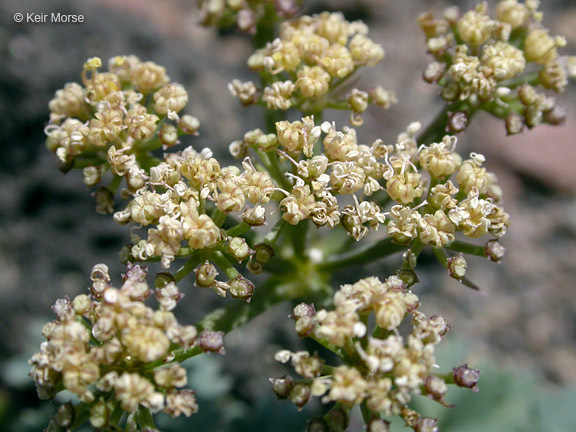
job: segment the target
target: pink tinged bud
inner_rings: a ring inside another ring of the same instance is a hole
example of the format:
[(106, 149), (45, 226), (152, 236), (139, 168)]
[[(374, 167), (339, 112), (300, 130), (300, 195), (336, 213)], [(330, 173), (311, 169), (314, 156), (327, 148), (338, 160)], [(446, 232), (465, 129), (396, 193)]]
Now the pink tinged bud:
[(254, 293), (255, 285), (249, 280), (240, 275), (235, 278), (229, 282), (229, 290), (233, 298), (237, 298), (242, 299), (248, 303), (250, 303), (253, 293)]
[(506, 248), (502, 244), (496, 240), (491, 240), (486, 243), (485, 248), (485, 254), (491, 261), (498, 262), (503, 258), (506, 252)]
[(224, 336), (224, 332), (220, 331), (215, 332), (207, 330), (205, 330), (199, 335), (197, 343), (199, 347), (205, 352), (214, 352), (223, 355), (225, 354), (224, 342), (223, 340)]
[(448, 132), (454, 133), (458, 133), (462, 132), (466, 130), (469, 124), (469, 120), (468, 115), (464, 112), (457, 112), (449, 114), (449, 115), (447, 128)]
[(453, 369), (453, 375), (455, 384), (460, 387), (469, 388), (476, 392), (478, 391), (477, 385), (480, 375), (480, 371), (475, 369), (468, 368), (467, 364), (466, 364)]
[(567, 117), (568, 112), (565, 108), (561, 106), (556, 104), (552, 109), (544, 113), (544, 120), (548, 123), (552, 125), (559, 125), (565, 122)]
[(289, 317), (297, 321), (297, 320), (304, 317), (313, 317), (316, 313), (315, 308), (313, 304), (300, 303), (300, 304), (296, 306), (293, 310), (293, 314)]
[(431, 375), (426, 378), (425, 383), (425, 389), (428, 394), (434, 399), (441, 400), (445, 395), (447, 391), (447, 386), (444, 380), (436, 375)]
[(52, 307), (53, 312), (57, 315), (60, 321), (64, 321), (68, 319), (73, 317), (75, 314), (73, 310), (71, 302), (68, 296), (63, 299), (58, 299)]
[(148, 266), (143, 266), (135, 265), (128, 261), (126, 273), (122, 275), (123, 281), (131, 280), (135, 282), (144, 282), (148, 274)]
[(424, 417), (426, 418), (421, 418), (415, 426), (414, 429), (415, 432), (439, 432), (439, 429), (437, 425), (437, 421), (436, 419), (428, 418)]
[(268, 380), (272, 383), (274, 391), (278, 399), (286, 399), (290, 394), (294, 386), (293, 379), (289, 375), (285, 375), (276, 379), (272, 379)]

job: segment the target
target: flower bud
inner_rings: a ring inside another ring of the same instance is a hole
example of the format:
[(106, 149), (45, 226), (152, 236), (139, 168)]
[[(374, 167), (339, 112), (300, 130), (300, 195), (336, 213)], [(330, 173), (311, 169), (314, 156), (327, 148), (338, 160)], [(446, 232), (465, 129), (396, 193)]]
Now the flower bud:
[(216, 268), (213, 264), (207, 261), (201, 265), (195, 270), (196, 274), (196, 280), (195, 282), (197, 286), (202, 287), (210, 287), (214, 284), (216, 276), (219, 274)]
[(420, 419), (420, 417), (419, 413), (414, 410), (410, 409), (407, 405), (401, 409), (401, 413), (400, 414), (403, 419), (405, 422), (407, 427), (410, 427), (415, 428), (416, 425)]
[(164, 287), (170, 283), (176, 283), (176, 281), (175, 277), (171, 274), (167, 272), (161, 272), (156, 274), (155, 281), (154, 285), (156, 289), (160, 289)]
[(455, 81), (451, 81), (442, 89), (441, 96), (443, 99), (449, 102), (453, 102), (453, 101), (457, 100), (460, 94), (460, 90), (458, 85)]
[(290, 401), (296, 405), (299, 409), (303, 408), (309, 400), (311, 395), (311, 390), (309, 384), (299, 383), (294, 386), (288, 397)]
[(251, 281), (240, 275), (235, 278), (229, 282), (229, 290), (233, 298), (238, 298), (242, 299), (246, 301), (246, 303), (250, 303), (252, 296), (254, 292), (255, 286)]
[(254, 207), (246, 209), (242, 214), (242, 218), (244, 222), (251, 226), (260, 226), (265, 224), (266, 222), (265, 210), (263, 206), (258, 205)]
[(496, 16), (499, 21), (510, 24), (512, 29), (515, 29), (524, 25), (530, 16), (530, 13), (524, 4), (516, 2), (518, 0), (501, 0), (496, 7)]
[(486, 13), (486, 3), (482, 3), (475, 8), (477, 9), (465, 13), (457, 23), (458, 32), (462, 40), (469, 45), (478, 46), (484, 43), (491, 35), (494, 23)]
[(86, 294), (81, 294), (76, 296), (72, 302), (72, 307), (77, 315), (85, 315), (90, 310), (91, 302), (90, 297)]
[(263, 270), (263, 264), (254, 259), (254, 256), (251, 256), (246, 267), (251, 273), (256, 274), (261, 274)]
[(368, 104), (369, 96), (367, 92), (356, 89), (353, 89), (351, 93), (348, 98), (348, 102), (351, 108), (354, 112), (361, 113), (367, 110)]
[(380, 419), (374, 419), (369, 422), (369, 423), (366, 428), (367, 432), (389, 432), (390, 430), (390, 424), (384, 420)]
[(444, 397), (447, 391), (447, 385), (443, 379), (435, 375), (431, 375), (426, 378), (425, 383), (425, 389), (427, 393), (435, 399), (440, 400)]
[(90, 166), (83, 168), (83, 181), (86, 186), (89, 187), (97, 185), (101, 180), (101, 172), (99, 167)]
[(505, 120), (506, 130), (508, 135), (513, 135), (518, 134), (522, 132), (524, 127), (524, 117), (517, 113), (513, 112), (507, 116)]
[(165, 123), (162, 127), (159, 133), (159, 137), (164, 146), (171, 147), (175, 145), (178, 144), (178, 132), (177, 128), (173, 125)]
[(506, 248), (497, 240), (491, 240), (486, 243), (485, 248), (485, 254), (491, 261), (498, 262), (505, 256)]
[(450, 113), (449, 115), (447, 127), (448, 131), (452, 133), (458, 133), (462, 132), (466, 130), (469, 124), (469, 120), (468, 115), (464, 112), (456, 112), (454, 113)]
[(259, 150), (266, 151), (270, 151), (274, 149), (278, 146), (278, 140), (276, 134), (263, 134), (256, 139), (255, 143)]
[(419, 282), (419, 280), (416, 274), (413, 270), (409, 269), (400, 269), (402, 270), (398, 270), (396, 274), (400, 280), (404, 283), (404, 288), (408, 288), (415, 284)]
[(339, 432), (346, 430), (349, 424), (349, 416), (346, 410), (342, 408), (334, 409), (330, 410), (326, 416), (327, 423), (332, 431)]
[(448, 271), (451, 277), (459, 281), (465, 276), (467, 267), (467, 262), (463, 254), (460, 254), (455, 256), (449, 257), (447, 263)]
[(439, 429), (437, 425), (437, 420), (435, 419), (424, 417), (425, 418), (421, 418), (415, 426), (414, 429), (415, 432), (439, 432)]
[(385, 89), (380, 86), (376, 86), (369, 91), (370, 101), (372, 103), (379, 106), (384, 109), (388, 109), (397, 102), (397, 97), (395, 93), (391, 91)]
[(475, 369), (468, 368), (467, 364), (454, 368), (453, 369), (453, 376), (455, 384), (460, 387), (469, 388), (476, 392), (478, 391), (477, 384), (479, 379), (480, 371)]
[(199, 347), (205, 352), (215, 352), (224, 355), (225, 351), (223, 338), (224, 336), (224, 332), (220, 331), (215, 332), (207, 330), (203, 330), (200, 334), (197, 341)]
[(428, 83), (436, 83), (442, 78), (444, 74), (446, 69), (446, 65), (444, 63), (434, 62), (429, 64), (426, 68), (423, 73), (423, 79)]
[(73, 406), (71, 402), (64, 404), (59, 406), (57, 411), (53, 418), (54, 422), (60, 426), (66, 428), (71, 426), (74, 420), (75, 415), (75, 411)]
[(114, 208), (114, 196), (111, 190), (105, 187), (99, 187), (94, 195), (96, 202), (96, 212), (100, 214), (108, 214), (113, 212)]
[(524, 42), (524, 55), (527, 61), (543, 64), (555, 59), (557, 55), (557, 51), (556, 49), (557, 43), (555, 39), (548, 34), (548, 30), (542, 29), (535, 29), (529, 33)]
[(293, 389), (294, 385), (292, 377), (288, 376), (289, 375), (285, 375), (279, 378), (268, 380), (273, 384), (273, 389), (278, 399), (285, 399), (289, 396)]
[(293, 314), (289, 317), (297, 321), (302, 318), (307, 317), (313, 317), (316, 313), (315, 308), (313, 304), (299, 303), (293, 310)]
[(567, 117), (567, 110), (563, 107), (559, 105), (555, 104), (553, 108), (549, 110), (544, 113), (544, 120), (548, 123), (552, 125), (559, 125), (565, 122)]
[(260, 263), (265, 264), (275, 255), (274, 250), (271, 246), (264, 243), (259, 244), (255, 245), (255, 252), (254, 256), (256, 260)]
[(109, 417), (110, 413), (110, 408), (103, 399), (99, 399), (92, 407), (90, 410), (90, 423), (92, 427), (97, 428), (101, 428), (105, 426), (108, 422)]
[(307, 432), (330, 432), (331, 429), (329, 427), (325, 420), (321, 417), (317, 418), (316, 418), (309, 420), (307, 428)]
[(255, 252), (250, 249), (245, 239), (238, 237), (234, 237), (229, 241), (228, 252), (233, 257), (239, 262), (241, 262), (247, 258)]
[(184, 115), (179, 118), (178, 125), (183, 132), (189, 134), (193, 135), (197, 135), (200, 124), (199, 120), (195, 117), (190, 115)]

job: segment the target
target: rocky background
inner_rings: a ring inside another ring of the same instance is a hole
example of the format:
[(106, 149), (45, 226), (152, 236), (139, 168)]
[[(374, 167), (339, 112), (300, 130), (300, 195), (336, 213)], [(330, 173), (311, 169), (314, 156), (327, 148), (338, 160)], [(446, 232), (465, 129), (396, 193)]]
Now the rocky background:
[[(198, 26), (193, 0), (87, 0), (80, 2), (61, 0), (1, 0), (0, 11), (0, 313), (0, 430), (38, 431), (53, 407), (36, 402), (33, 387), (27, 377), (26, 360), (40, 343), (39, 328), (51, 315), (50, 306), (56, 298), (80, 293), (88, 286), (88, 274), (93, 264), (104, 261), (115, 275), (123, 271), (116, 259), (117, 252), (128, 240), (128, 230), (116, 226), (110, 217), (95, 214), (93, 199), (83, 185), (79, 171), (64, 176), (57, 170), (53, 155), (45, 149), (43, 130), (48, 118), (47, 101), (68, 81), (77, 81), (85, 58), (131, 54), (164, 65), (173, 79), (185, 85), (190, 95), (189, 112), (202, 120), (201, 136), (193, 140), (194, 146), (212, 148), (218, 157), (225, 158), (228, 144), (249, 129), (261, 126), (259, 109), (244, 109), (227, 93), (226, 84), (234, 78), (251, 79), (244, 63), (252, 48), (247, 38)], [(505, 206), (514, 223), (504, 241), (509, 253), (501, 266), (470, 258), (469, 275), (483, 288), (483, 295), (466, 289), (445, 275), (430, 256), (424, 263), (420, 293), (424, 298), (425, 312), (443, 314), (452, 325), (457, 363), (491, 360), (494, 370), (509, 367), (530, 371), (541, 387), (568, 388), (576, 383), (576, 153), (576, 93), (574, 86), (560, 98), (571, 114), (563, 127), (542, 127), (516, 137), (506, 137), (502, 122), (480, 115), (458, 145), (461, 152), (474, 151), (486, 154), (489, 168), (497, 173), (505, 193)], [(271, 360), (275, 349), (283, 343), (298, 343), (287, 329), (289, 306), (281, 306), (227, 337), (228, 357), (193, 360), (191, 385), (208, 400), (194, 424), (201, 430), (300, 430), (308, 413), (297, 414), (293, 406), (274, 402), (266, 377), (286, 373)], [(370, 27), (372, 38), (383, 45), (387, 54), (382, 64), (362, 75), (366, 84), (380, 84), (397, 92), (399, 103), (387, 112), (369, 111), (359, 137), (366, 143), (380, 137), (389, 143), (411, 121), (420, 120), (424, 124), (433, 118), (440, 105), (435, 89), (419, 79), (426, 62), (424, 43), (414, 18), (429, 7), (440, 11), (445, 2), (418, 0), (408, 2), (327, 0), (311, 2), (310, 12), (326, 9), (343, 10), (349, 19), (364, 19)], [(572, 0), (547, 0), (544, 6), (546, 26), (568, 38), (568, 46), (576, 53), (576, 9)], [(54, 12), (84, 14), (84, 24), (16, 24), (12, 17), (15, 12)], [(196, 291), (191, 285), (182, 287), (186, 292), (183, 319), (191, 323), (202, 317), (202, 311), (221, 302), (210, 293)], [(338, 113), (326, 113), (326, 117), (335, 118), (340, 126), (346, 120)], [(385, 273), (381, 264), (370, 266), (369, 271)], [(218, 426), (209, 426), (215, 415), (220, 416)], [(276, 417), (271, 421), (265, 420), (272, 411)], [(473, 3), (461, 0), (460, 5), (467, 7)]]

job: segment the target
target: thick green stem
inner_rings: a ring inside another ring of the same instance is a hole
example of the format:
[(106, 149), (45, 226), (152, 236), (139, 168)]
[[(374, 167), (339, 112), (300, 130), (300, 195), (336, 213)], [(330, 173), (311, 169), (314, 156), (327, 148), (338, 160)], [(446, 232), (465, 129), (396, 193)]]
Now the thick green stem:
[(218, 227), (221, 227), (222, 225), (225, 221), (227, 217), (227, 213), (223, 212), (216, 207), (215, 206), (210, 216), (211, 218)]
[(242, 222), (226, 231), (229, 237), (237, 237), (245, 233), (251, 229), (251, 226), (249, 225), (245, 222)]
[(393, 243), (391, 238), (387, 238), (376, 243), (362, 247), (327, 258), (326, 260), (318, 265), (319, 270), (324, 271), (333, 271), (356, 265), (362, 265), (396, 253), (404, 250), (406, 246)]
[(288, 178), (284, 175), (284, 171), (281, 167), (278, 158), (277, 154), (274, 152), (266, 152), (258, 150), (257, 149), (257, 153), (266, 169), (279, 186), (286, 190), (291, 190), (292, 188), (291, 184)]
[(307, 248), (308, 242), (308, 234), (309, 220), (303, 220), (296, 225), (291, 227), (291, 237), (295, 256), (302, 258), (306, 255)]

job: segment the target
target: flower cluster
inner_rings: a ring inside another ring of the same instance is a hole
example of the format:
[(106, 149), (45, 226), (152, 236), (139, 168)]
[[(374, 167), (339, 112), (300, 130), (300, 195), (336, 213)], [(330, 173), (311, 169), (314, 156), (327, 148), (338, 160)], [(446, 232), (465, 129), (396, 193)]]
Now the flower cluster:
[(287, 18), (296, 14), (299, 10), (301, 0), (198, 0), (198, 6), (199, 20), (202, 24), (207, 26), (226, 27), (236, 26), (239, 30), (252, 34), (256, 33), (258, 24), (262, 21), (272, 20), (278, 18)]
[[(275, 148), (281, 157), (291, 162), (293, 172), (286, 175), (293, 179), (293, 185), (279, 204), (283, 219), (293, 226), (308, 218), (318, 227), (327, 226), (332, 228), (340, 224), (356, 241), (364, 238), (370, 230), (385, 225), (387, 234), (400, 244), (406, 244), (418, 238), (425, 244), (435, 247), (445, 247), (454, 240), (458, 230), (468, 237), (477, 238), (489, 234), (498, 237), (504, 235), (509, 224), (509, 216), (498, 203), (503, 196), (494, 173), (488, 172), (484, 166), (485, 156), (474, 153), (465, 161), (455, 152), (456, 137), (447, 135), (440, 142), (419, 146), (416, 135), (420, 127), (418, 123), (411, 124), (405, 133), (399, 134), (396, 145), (386, 145), (379, 139), (371, 145), (359, 144), (355, 129), (345, 127), (342, 132), (335, 129), (335, 125), (325, 122), (321, 125), (315, 125), (313, 117), (306, 117), (298, 122), (283, 121), (276, 123), (277, 134), (271, 137), (258, 130), (248, 132), (242, 142), (232, 144), (235, 154), (244, 155), (249, 147), (262, 151), (270, 151)], [(385, 192), (387, 198), (377, 200), (372, 197), (379, 191)], [(388, 212), (384, 212), (381, 203), (394, 202)]]
[[(276, 353), (276, 359), (284, 363), (290, 361), (298, 374), (305, 379), (298, 381), (286, 376), (272, 382), (278, 397), (288, 398), (301, 408), (312, 396), (321, 397), (324, 403), (335, 402), (347, 410), (364, 403), (374, 417), (396, 415), (404, 417), (408, 425), (413, 427), (425, 420), (407, 406), (414, 394), (424, 394), (441, 403), (446, 404), (443, 398), (447, 391), (446, 378), (433, 372), (436, 361), (434, 355), (435, 347), (442, 339), (450, 327), (441, 316), (427, 317), (418, 310), (419, 302), (417, 296), (410, 291), (402, 280), (394, 275), (383, 282), (373, 276), (350, 285), (343, 285), (334, 295), (334, 309), (315, 311), (314, 305), (300, 304), (294, 310), (293, 318), (296, 322), (296, 331), (303, 337), (311, 337), (328, 346), (342, 357), (343, 365), (332, 367), (316, 354), (311, 356), (306, 350), (294, 353), (286, 350)], [(399, 326), (411, 316), (411, 331), (405, 335), (400, 334)], [(370, 314), (374, 314), (375, 328), (369, 329)], [(477, 380), (473, 383), (467, 382), (466, 387), (473, 388)]]
[[(221, 338), (218, 346), (201, 342), (220, 336), (206, 331), (199, 336), (195, 326), (179, 324), (172, 311), (182, 295), (173, 281), (152, 291), (146, 282), (147, 269), (136, 265), (128, 267), (121, 289), (113, 288), (106, 265), (98, 264), (92, 269), (90, 294), (80, 294), (72, 300), (66, 298), (56, 301), (53, 307), (57, 319), (43, 326), (43, 334), (47, 340), (29, 362), (33, 366), (30, 375), (35, 381), (40, 398), (53, 398), (56, 391), (64, 389), (78, 396), (90, 410), (90, 423), (97, 428), (106, 426), (112, 413), (119, 410), (133, 414), (142, 406), (154, 413), (163, 411), (174, 417), (182, 414), (189, 416), (198, 410), (193, 390), (181, 389), (187, 385), (187, 371), (177, 364), (155, 370), (147, 366), (154, 362), (160, 364), (172, 362), (175, 350), (198, 346), (204, 351), (216, 352), (223, 350)], [(151, 294), (155, 294), (159, 307), (156, 311), (145, 305), (145, 301)], [(60, 419), (60, 425), (65, 426), (66, 419)]]
[(563, 37), (550, 35), (549, 31), (542, 26), (542, 13), (538, 11), (539, 0), (528, 0), (524, 3), (514, 0), (501, 0), (497, 5), (493, 16), (489, 15), (486, 2), (461, 15), (458, 9), (453, 7), (446, 9), (442, 18), (435, 18), (431, 12), (420, 16), (419, 22), (427, 40), (428, 52), (433, 55), (435, 61), (429, 64), (424, 73), (424, 79), (431, 83), (438, 83), (442, 88), (442, 97), (449, 102), (466, 101), (470, 106), (460, 108), (469, 113), (476, 107), (483, 104), (482, 108), (497, 116), (506, 118), (508, 133), (520, 133), (525, 125), (531, 129), (542, 122), (556, 124), (566, 119), (564, 109), (557, 105), (556, 100), (535, 88), (540, 87), (560, 94), (566, 86), (568, 78), (576, 76), (576, 57), (559, 56), (558, 49), (567, 43)]
[[(125, 209), (114, 214), (114, 219), (121, 224), (132, 222), (144, 226), (156, 226), (147, 230), (148, 239), (139, 241), (130, 249), (132, 259), (145, 260), (153, 256), (162, 258), (162, 264), (167, 268), (181, 249), (182, 242), (187, 242), (186, 246), (189, 250), (198, 251), (220, 245), (228, 239), (231, 245), (242, 240), (229, 238), (219, 228), (229, 214), (241, 213), (243, 221), (250, 226), (263, 225), (266, 221), (263, 204), (269, 202), (275, 187), (268, 173), (256, 170), (248, 158), (244, 162), (242, 171), (235, 166), (221, 167), (217, 160), (211, 157), (211, 152), (205, 151), (198, 153), (191, 146), (180, 152), (166, 154), (163, 161), (150, 169), (150, 174), (143, 186), (135, 192)], [(238, 244), (232, 254), (237, 261), (242, 261), (250, 256), (250, 249), (235, 251), (245, 244)], [(212, 217), (206, 214), (208, 203), (214, 208)]]
[[(179, 137), (186, 134), (196, 134), (200, 124), (195, 117), (179, 114), (188, 102), (188, 94), (182, 85), (171, 82), (164, 67), (152, 62), (143, 62), (134, 56), (119, 56), (110, 59), (107, 72), (97, 72), (103, 62), (98, 58), (89, 59), (84, 65), (82, 76), (83, 86), (77, 83), (69, 83), (62, 89), (57, 91), (50, 103), (50, 124), (46, 129), (48, 149), (55, 153), (65, 170), (72, 167), (83, 168), (84, 181), (87, 186), (98, 185), (106, 171), (111, 171), (114, 176), (125, 177), (128, 189), (134, 191), (142, 187), (146, 178), (146, 171), (152, 163), (149, 151), (162, 147), (166, 148), (179, 144)], [(108, 210), (106, 199), (110, 200), (110, 189), (103, 188), (97, 193), (102, 211)]]
[(246, 106), (260, 101), (271, 110), (286, 110), (295, 106), (306, 112), (321, 111), (324, 107), (352, 110), (352, 123), (358, 125), (362, 124), (361, 113), (365, 111), (370, 103), (386, 108), (396, 101), (395, 95), (378, 86), (368, 92), (357, 89), (349, 91), (346, 100), (339, 100), (335, 89), (342, 84), (360, 67), (377, 65), (384, 56), (384, 49), (367, 36), (368, 28), (361, 22), (347, 22), (341, 13), (324, 13), (314, 16), (305, 16), (282, 24), (280, 31), (280, 37), (255, 52), (248, 60), (249, 67), (260, 72), (262, 76), (270, 78), (269, 83), (261, 92), (254, 83), (235, 80), (229, 85), (230, 91)]

